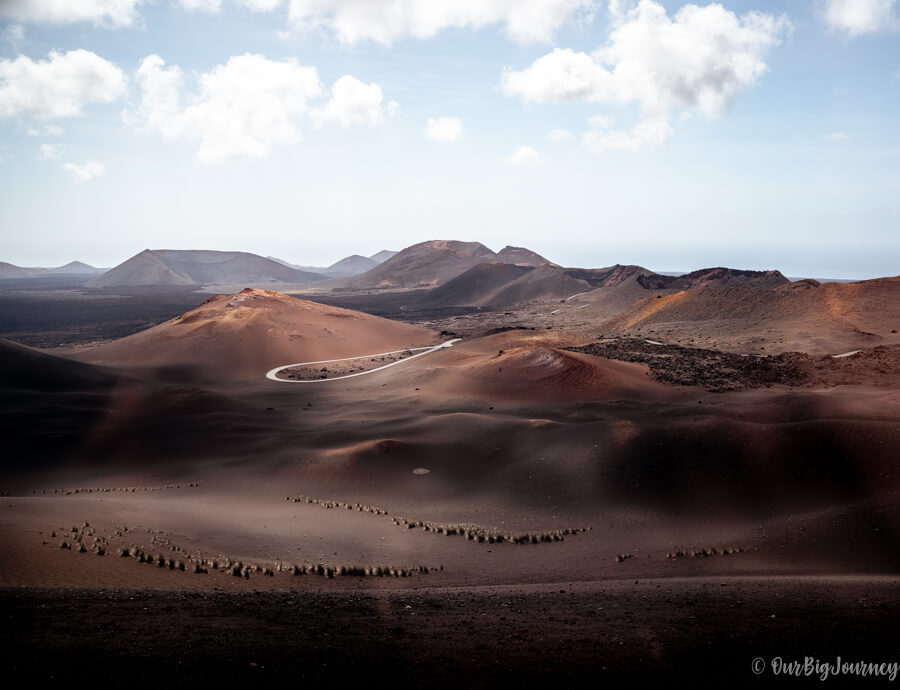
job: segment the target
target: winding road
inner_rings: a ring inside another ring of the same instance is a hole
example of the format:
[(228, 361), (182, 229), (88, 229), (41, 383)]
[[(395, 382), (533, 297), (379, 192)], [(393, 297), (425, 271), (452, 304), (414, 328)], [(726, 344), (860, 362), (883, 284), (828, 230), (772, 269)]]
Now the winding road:
[[(274, 368), (267, 372), (266, 378), (273, 381), (288, 383), (320, 383), (345, 379), (369, 374), (424, 356), (441, 349), (450, 347), (462, 339), (456, 338), (434, 346), (414, 348), (406, 348), (395, 351), (335, 359), (297, 363), (284, 365)], [(419, 353), (373, 369), (332, 378), (322, 379), (286, 379), (277, 377), (277, 373), (285, 369), (297, 367), (379, 357), (411, 351)]]

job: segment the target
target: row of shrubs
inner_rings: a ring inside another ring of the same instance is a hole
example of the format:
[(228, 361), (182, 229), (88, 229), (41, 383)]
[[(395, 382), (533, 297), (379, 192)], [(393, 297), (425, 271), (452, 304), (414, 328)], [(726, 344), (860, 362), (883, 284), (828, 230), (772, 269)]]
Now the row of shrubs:
[(427, 532), (432, 532), (446, 536), (459, 535), (480, 543), (491, 543), (535, 544), (564, 541), (565, 536), (573, 535), (590, 530), (590, 527), (568, 528), (545, 532), (514, 533), (497, 531), (473, 525), (463, 524), (449, 524), (410, 520), (402, 517), (395, 517), (391, 519), (394, 524), (409, 529), (420, 528)]
[[(63, 549), (73, 550), (77, 552), (84, 553), (90, 550), (101, 556), (106, 555), (109, 547), (109, 539), (98, 535), (88, 522), (84, 522), (81, 527), (74, 526), (66, 533), (61, 527), (59, 531), (64, 533), (66, 537), (59, 542), (59, 547)], [(57, 538), (57, 530), (51, 531), (51, 538)]]
[(296, 497), (286, 496), (284, 500), (295, 503), (304, 503), (318, 505), (326, 509), (338, 509), (343, 508), (349, 510), (353, 510), (379, 515), (388, 515), (388, 511), (378, 507), (354, 503), (353, 504), (341, 501), (328, 501), (300, 495)]
[[(155, 535), (163, 533), (147, 529), (155, 546), (168, 546), (170, 550), (184, 554), (184, 559), (171, 558), (154, 551), (149, 551), (138, 545), (120, 546), (117, 551), (120, 556), (133, 558), (141, 563), (183, 572), (190, 571), (197, 574), (206, 574), (211, 570), (229, 573), (234, 576), (249, 579), (252, 573), (275, 577), (276, 571), (284, 571), (294, 575), (319, 575), (330, 579), (337, 576), (350, 577), (410, 577), (416, 574), (426, 574), (438, 570), (443, 570), (443, 566), (433, 567), (426, 566), (402, 567), (378, 566), (365, 567), (356, 565), (328, 566), (323, 564), (311, 565), (286, 565), (279, 562), (274, 568), (240, 561), (225, 557), (219, 559), (191, 556), (181, 547)], [(127, 527), (117, 528), (112, 538), (97, 536), (94, 529), (86, 521), (82, 527), (74, 526), (64, 533), (65, 538), (58, 544), (61, 548), (83, 553), (90, 549), (102, 556), (110, 552), (109, 539), (119, 537), (129, 531)], [(55, 538), (58, 532), (54, 529), (50, 535)]]
[[(182, 484), (169, 484), (164, 486), (144, 487), (98, 487), (78, 488), (52, 489), (41, 489), (39, 494), (50, 495), (68, 495), (88, 493), (100, 493), (123, 492), (127, 493), (144, 492), (152, 492), (170, 489), (178, 489), (182, 488)], [(190, 488), (199, 487), (201, 482), (190, 482), (187, 486)], [(37, 494), (38, 490), (34, 489), (31, 494)]]
[(710, 547), (703, 549), (695, 549), (685, 550), (685, 549), (667, 552), (666, 557), (670, 559), (676, 559), (688, 557), (708, 557), (722, 555), (729, 555), (746, 552), (751, 549), (743, 547)]
[(353, 577), (410, 577), (416, 574), (426, 574), (438, 570), (443, 570), (443, 566), (436, 567), (420, 566), (405, 568), (382, 566), (369, 567), (355, 566), (343, 566), (335, 567), (319, 565), (294, 565), (289, 568), (289, 572), (294, 575), (317, 575), (332, 579), (336, 576)]
[[(467, 524), (448, 524), (411, 520), (401, 517), (393, 517), (392, 521), (396, 525), (410, 529), (417, 528), (440, 534), (465, 536), (469, 540), (481, 543), (498, 543), (533, 544), (564, 541), (565, 536), (572, 535), (590, 530), (590, 527), (570, 528), (545, 532), (530, 533), (510, 533)], [(285, 501), (318, 505), (327, 509), (344, 509), (386, 516), (390, 514), (387, 510), (379, 507), (341, 501), (330, 501), (301, 495), (296, 497), (286, 496)]]

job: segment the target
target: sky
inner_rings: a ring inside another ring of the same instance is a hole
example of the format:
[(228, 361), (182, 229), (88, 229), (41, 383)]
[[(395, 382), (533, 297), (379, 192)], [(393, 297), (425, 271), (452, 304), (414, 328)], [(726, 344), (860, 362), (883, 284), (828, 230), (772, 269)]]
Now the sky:
[(709, 266), (779, 270), (794, 277), (865, 278), (900, 274), (900, 0), (731, 0), (713, 4), (627, 0), (0, 0), (0, 260), (27, 266), (55, 266), (77, 259), (102, 267), (116, 265), (145, 248), (241, 250), (305, 265), (328, 265), (345, 256), (401, 248), (430, 239), (478, 240), (496, 251), (507, 245), (525, 246), (562, 265), (597, 267), (627, 262), (660, 271), (686, 271)]

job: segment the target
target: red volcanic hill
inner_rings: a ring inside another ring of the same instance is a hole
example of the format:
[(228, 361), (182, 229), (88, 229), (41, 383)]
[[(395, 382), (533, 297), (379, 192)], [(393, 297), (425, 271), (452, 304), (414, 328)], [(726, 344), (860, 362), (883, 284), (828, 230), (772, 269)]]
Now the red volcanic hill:
[(835, 354), (885, 344), (900, 343), (900, 277), (893, 277), (849, 283), (829, 283), (818, 285), (813, 281), (783, 284), (775, 290), (745, 285), (734, 287), (702, 287), (659, 296), (652, 294), (639, 300), (614, 317), (598, 325), (599, 332), (620, 333), (652, 328), (661, 339), (668, 341), (693, 342), (699, 345), (715, 343), (717, 347), (739, 351), (764, 349), (766, 353), (791, 350)]
[(73, 355), (78, 359), (98, 364), (134, 368), (189, 367), (207, 378), (229, 380), (261, 379), (267, 371), (278, 365), (357, 356), (437, 343), (436, 335), (428, 330), (366, 314), (298, 299), (273, 291), (248, 288), (234, 295), (217, 295), (183, 315), (144, 331)]
[(549, 262), (538, 255), (525, 249), (508, 247), (498, 254), (478, 242), (463, 242), (448, 240), (433, 240), (408, 247), (367, 272), (346, 281), (344, 287), (348, 289), (390, 289), (420, 287), (433, 287), (445, 283), (476, 265), (484, 263), (505, 263), (536, 266)]
[(298, 270), (272, 260), (251, 253), (196, 250), (151, 250), (147, 249), (85, 284), (92, 288), (131, 286), (179, 286), (271, 282), (302, 283), (323, 280), (321, 275)]

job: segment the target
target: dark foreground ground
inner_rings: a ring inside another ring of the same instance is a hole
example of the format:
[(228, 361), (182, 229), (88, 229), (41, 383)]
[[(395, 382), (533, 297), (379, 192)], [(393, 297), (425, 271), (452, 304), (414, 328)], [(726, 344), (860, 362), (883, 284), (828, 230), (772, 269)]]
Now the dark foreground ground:
[[(648, 580), (484, 588), (250, 593), (0, 589), (0, 640), (12, 677), (36, 684), (87, 681), (98, 687), (233, 687), (253, 682), (255, 687), (346, 686), (350, 683), (374, 687), (603, 687), (612, 681), (617, 686), (755, 687), (813, 685), (820, 687), (882, 687), (894, 685), (887, 677), (798, 677), (773, 674), (772, 658), (803, 662), (806, 657), (833, 664), (838, 656), (847, 661), (900, 662), (900, 582), (895, 578), (702, 578), (682, 580)], [(752, 672), (756, 658), (765, 660), (762, 674)]]

